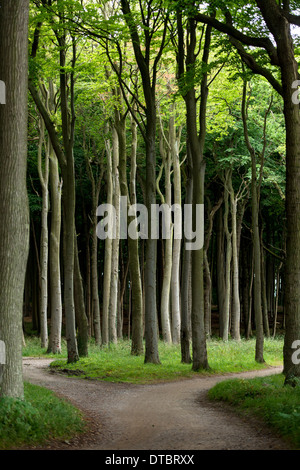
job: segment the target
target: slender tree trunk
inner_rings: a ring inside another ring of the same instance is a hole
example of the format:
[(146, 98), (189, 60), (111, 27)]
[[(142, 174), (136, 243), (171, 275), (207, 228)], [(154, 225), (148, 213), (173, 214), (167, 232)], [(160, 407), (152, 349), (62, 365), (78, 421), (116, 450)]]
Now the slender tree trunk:
[[(142, 287), (141, 273), (139, 255), (139, 245), (138, 240), (129, 239), (128, 243), (129, 253), (129, 265), (132, 287), (132, 345), (131, 352), (135, 355), (140, 355), (144, 353), (143, 337), (144, 333), (143, 325), (144, 319), (144, 311)], [(137, 204), (136, 189), (136, 169), (137, 165), (136, 161), (137, 153), (137, 129), (136, 124), (131, 117), (131, 127), (132, 141), (131, 148), (130, 171), (130, 200), (131, 204)]]
[(256, 340), (255, 360), (260, 363), (264, 362), (263, 353), (264, 338), (262, 310), (261, 273), (261, 259), (260, 246), (259, 223), (258, 217), (259, 211), (259, 205), (257, 183), (256, 158), (255, 150), (253, 148), (250, 143), (248, 135), (247, 122), (246, 96), (247, 90), (247, 84), (245, 81), (243, 89), (242, 114), (245, 142), (251, 157), (251, 187), (252, 221), (253, 247), (254, 251), (253, 255), (254, 269), (254, 277), (253, 281), (254, 293), (254, 312), (255, 318)]
[(274, 319), (273, 334), (273, 338), (275, 338), (276, 334), (277, 320), (278, 308), (279, 292), (280, 288), (279, 283), (280, 285), (280, 272), (283, 263), (281, 262), (278, 267), (278, 269), (276, 279), (276, 284), (275, 311)]
[(238, 251), (239, 247), (238, 239), (237, 218), (237, 205), (238, 201), (234, 194), (232, 186), (232, 182), (230, 182), (230, 196), (231, 204), (232, 226), (232, 270), (233, 274), (232, 278), (233, 290), (232, 313), (231, 320), (231, 335), (234, 340), (240, 341), (240, 318), (241, 314), (240, 309), (239, 275), (239, 255)]
[[(100, 162), (100, 174), (96, 177), (94, 176), (86, 143), (85, 131), (84, 129), (83, 145), (84, 149), (87, 173), (91, 184), (92, 199), (91, 218), (91, 258), (90, 262), (91, 266), (91, 291), (92, 301), (93, 323), (95, 342), (97, 346), (101, 346), (102, 341), (101, 332), (100, 310), (98, 274), (98, 239), (96, 231), (97, 223), (97, 206), (98, 206), (101, 183), (103, 175), (103, 168), (102, 161)], [(87, 261), (89, 265), (89, 259)], [(87, 288), (89, 288), (88, 284)]]
[[(182, 306), (181, 315), (182, 313), (181, 322), (181, 362), (188, 364), (192, 362), (190, 351), (191, 321), (191, 304), (190, 299), (191, 277), (191, 264), (192, 254), (191, 250), (186, 250), (185, 248), (187, 240), (185, 239), (183, 254), (184, 252), (182, 268)], [(193, 183), (192, 160), (189, 145), (187, 140), (187, 155), (186, 172), (187, 176), (186, 187), (186, 204), (192, 204), (193, 187)]]
[(116, 215), (116, 235), (112, 242), (112, 251), (111, 274), (110, 300), (109, 307), (109, 341), (113, 343), (117, 343), (117, 318), (118, 296), (119, 266), (120, 219), (120, 199), (119, 166), (119, 149), (118, 134), (115, 127), (113, 127), (112, 132), (113, 140), (112, 163), (112, 173), (113, 195), (113, 203)]
[[(205, 172), (204, 151), (204, 147), (206, 132), (206, 109), (208, 93), (207, 78), (207, 74), (204, 73), (201, 83), (201, 95), (199, 116), (200, 126), (200, 131), (198, 136), (197, 125), (197, 103), (194, 88), (184, 92), (184, 96), (186, 107), (186, 120), (187, 134), (190, 147), (193, 164), (193, 201), (192, 206), (193, 216), (192, 225), (195, 230), (196, 224), (196, 211), (197, 205), (204, 205), (204, 178)], [(203, 267), (204, 247), (192, 250), (192, 310), (191, 314), (193, 359), (192, 369), (195, 371), (208, 368), (204, 318), (204, 292)], [(184, 55), (183, 32), (180, 13), (177, 17), (177, 22), (179, 33), (179, 49), (178, 58), (180, 79), (184, 71), (184, 62), (189, 69), (193, 69), (195, 65), (196, 31), (196, 24), (192, 19), (188, 23), (188, 35), (187, 58), (185, 63)], [(211, 27), (206, 28), (204, 52), (202, 59), (203, 63), (207, 64), (208, 60), (210, 39), (211, 35)]]
[[(62, 201), (63, 203), (63, 216), (64, 228), (63, 232), (64, 240), (64, 294), (66, 329), (66, 337), (69, 363), (75, 362), (79, 359), (76, 332), (74, 293), (74, 257), (75, 251), (74, 240), (75, 228), (75, 173), (73, 147), (74, 143), (75, 118), (74, 101), (74, 70), (76, 58), (76, 50), (73, 43), (73, 56), (72, 63), (73, 69), (70, 80), (70, 108), (68, 104), (68, 89), (67, 78), (65, 69), (66, 63), (66, 30), (59, 36), (60, 50), (60, 91), (62, 122), (62, 131), (66, 161), (66, 165), (62, 165), (63, 187)], [(72, 118), (70, 121), (70, 110)]]
[(61, 281), (60, 254), (61, 220), (61, 201), (62, 183), (59, 178), (58, 163), (57, 158), (51, 145), (50, 154), (50, 160), (49, 164), (50, 172), (51, 215), (50, 247), (49, 256), (50, 297), (51, 320), (50, 327), (50, 334), (48, 352), (61, 354), (61, 339), (62, 317), (62, 304)]
[(0, 66), (1, 78), (6, 86), (6, 104), (0, 104), (0, 212), (1, 216), (0, 235), (0, 340), (4, 342), (6, 350), (5, 362), (0, 392), (1, 396), (24, 398), (22, 366), (22, 314), (25, 278), (29, 244), (29, 214), (26, 183), (27, 137), (28, 59), (28, 26), (29, 2), (25, 0), (17, 0), (13, 2), (1, 2), (0, 23)]
[(205, 289), (205, 332), (208, 339), (211, 335), (211, 327), (212, 289), (212, 285), (211, 272), (209, 263), (208, 258), (208, 252), (212, 233), (213, 229), (213, 225), (215, 214), (219, 209), (223, 201), (223, 196), (219, 200), (209, 212), (208, 219), (208, 227), (205, 239), (204, 248), (204, 265), (205, 269), (204, 273)]
[(270, 337), (269, 321), (268, 316), (268, 307), (266, 289), (266, 279), (265, 264), (265, 260), (264, 251), (262, 245), (262, 240), (261, 242), (261, 263), (262, 283), (262, 301), (263, 315), (264, 333), (266, 337)]
[[(224, 221), (224, 228), (226, 240), (226, 250), (225, 273), (225, 296), (224, 303), (223, 322), (223, 326), (222, 337), (223, 341), (228, 341), (229, 332), (230, 316), (230, 310), (231, 288), (231, 272), (232, 250), (232, 235), (229, 230), (228, 224), (229, 212), (229, 197), (228, 192), (225, 188), (224, 202), (225, 200)], [(230, 177), (232, 176), (227, 174), (225, 177), (225, 185), (226, 187), (228, 175)]]
[[(171, 288), (172, 266), (173, 229), (172, 223), (170, 229), (170, 237), (165, 239), (164, 250), (164, 258), (163, 275), (161, 297), (161, 303), (160, 307), (161, 311), (161, 319), (162, 337), (164, 342), (168, 343), (172, 343), (172, 338), (170, 316), (170, 294)], [(172, 202), (171, 171), (171, 164), (170, 151), (166, 147), (163, 133), (163, 129), (161, 129), (160, 138), (160, 152), (163, 163), (157, 179), (157, 187), (161, 197), (161, 203), (166, 204), (171, 208)], [(159, 183), (163, 168), (165, 172), (165, 195), (164, 197), (159, 188)]]
[[(181, 244), (181, 239), (175, 238), (174, 236), (173, 247), (172, 270), (171, 286), (172, 308), (172, 341), (176, 344), (180, 342), (180, 327), (181, 319), (180, 296), (180, 266)], [(169, 133), (170, 147), (173, 165), (173, 175), (174, 199), (175, 211), (174, 216), (176, 221), (177, 212), (181, 210), (181, 174), (179, 156), (180, 134), (176, 137), (175, 116), (175, 110), (173, 106), (169, 124)]]
[[(38, 170), (40, 182), (42, 190), (41, 230), (40, 251), (40, 274), (41, 278), (40, 285), (41, 290), (40, 297), (40, 328), (41, 348), (48, 348), (48, 258), (49, 260), (48, 253), (49, 252), (48, 245), (48, 223), (49, 201), (49, 167), (50, 139), (46, 144), (45, 137), (45, 127), (42, 119), (40, 119), (40, 130), (38, 152)], [(44, 169), (42, 163), (42, 159), (43, 147), (45, 152)]]
[(146, 241), (145, 281), (145, 341), (146, 345), (145, 356), (145, 363), (152, 363), (156, 364), (160, 363), (158, 348), (158, 339), (156, 293), (156, 275), (157, 253), (157, 240), (151, 237), (152, 222), (151, 217), (151, 209), (156, 203), (156, 150), (155, 146), (156, 136), (156, 113), (155, 98), (153, 94), (153, 99), (147, 110), (148, 114), (147, 119), (146, 148), (146, 205), (148, 212), (148, 228), (150, 236)]
[(217, 232), (216, 236), (217, 242), (217, 286), (218, 300), (219, 322), (219, 326), (220, 336), (222, 337), (223, 326), (224, 322), (225, 302), (225, 271), (224, 248), (224, 240), (223, 217), (223, 212), (221, 208), (217, 215)]
[(80, 267), (78, 249), (78, 243), (76, 233), (74, 233), (74, 291), (75, 313), (78, 334), (77, 335), (78, 349), (78, 353), (80, 357), (88, 357), (88, 341), (89, 337), (88, 330), (88, 320), (86, 315), (86, 311), (84, 299), (84, 295), (83, 286)]
[[(111, 276), (112, 254), (112, 240), (109, 236), (105, 240), (105, 249), (104, 268), (103, 291), (102, 323), (102, 344), (106, 346), (109, 342), (109, 306), (110, 298)], [(113, 205), (113, 193), (112, 170), (112, 152), (110, 142), (106, 141), (107, 169), (107, 204)]]
[[(167, 27), (167, 21), (164, 22), (162, 38), (157, 55), (153, 62), (153, 67), (150, 63), (150, 55), (142, 50), (138, 27), (136, 23), (128, 0), (121, 0), (121, 7), (130, 32), (132, 45), (134, 50), (135, 56), (141, 75), (143, 90), (145, 101), (145, 109), (146, 119), (144, 136), (146, 149), (146, 205), (148, 212), (148, 229), (150, 234), (152, 226), (151, 219), (151, 207), (156, 204), (156, 150), (155, 146), (156, 140), (156, 98), (155, 94), (156, 90), (157, 68), (165, 43)], [(157, 319), (156, 276), (157, 240), (150, 235), (146, 240), (146, 254), (144, 286), (145, 304), (145, 363), (160, 363), (158, 349)], [(145, 35), (142, 39), (146, 41), (146, 51), (150, 51), (152, 45), (151, 40), (153, 36), (147, 30)], [(153, 14), (154, 10), (148, 9), (147, 15), (150, 23), (158, 19)]]

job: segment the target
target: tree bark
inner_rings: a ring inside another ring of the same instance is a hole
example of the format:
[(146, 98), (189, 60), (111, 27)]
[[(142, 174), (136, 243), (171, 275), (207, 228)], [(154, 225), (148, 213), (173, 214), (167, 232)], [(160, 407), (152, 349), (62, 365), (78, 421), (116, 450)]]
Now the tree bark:
[[(160, 307), (161, 311), (161, 325), (163, 342), (172, 343), (172, 338), (170, 316), (170, 294), (171, 288), (172, 266), (173, 229), (172, 223), (170, 229), (170, 237), (165, 239), (164, 246), (163, 275), (161, 295), (161, 303)], [(160, 195), (162, 204), (167, 204), (170, 208), (172, 204), (171, 168), (171, 158), (169, 146), (166, 143), (161, 122), (160, 143), (160, 153), (162, 160), (162, 165), (157, 180), (157, 188)], [(165, 197), (161, 192), (159, 188), (159, 182), (164, 168), (165, 175)]]
[(48, 351), (49, 352), (61, 354), (61, 339), (62, 317), (61, 273), (60, 260), (61, 215), (61, 201), (62, 183), (59, 178), (58, 163), (57, 158), (51, 145), (49, 166), (50, 172), (50, 186), (51, 208), (51, 223), (50, 240), (49, 263), (50, 291), (50, 314), (51, 318), (50, 325), (50, 333)]
[(109, 341), (113, 343), (117, 343), (117, 318), (118, 296), (119, 266), (119, 257), (120, 225), (120, 199), (119, 166), (119, 149), (118, 134), (114, 125), (112, 132), (113, 143), (112, 160), (112, 175), (113, 197), (113, 205), (115, 209), (116, 219), (116, 235), (112, 242), (111, 280), (109, 308)]
[[(191, 324), (191, 303), (190, 299), (191, 281), (191, 264), (192, 254), (191, 250), (186, 250), (185, 247), (187, 241), (185, 237), (184, 241), (182, 271), (182, 306), (181, 315), (182, 313), (181, 322), (181, 362), (188, 364), (192, 362), (190, 350)], [(187, 177), (186, 184), (186, 197), (185, 204), (192, 204), (193, 187), (193, 183), (192, 160), (189, 145), (187, 140), (187, 150), (186, 173)]]
[[(180, 293), (180, 266), (181, 244), (181, 239), (174, 237), (173, 245), (172, 268), (171, 288), (172, 306), (172, 339), (173, 343), (178, 344), (180, 341), (181, 316)], [(174, 199), (175, 210), (174, 215), (176, 221), (178, 208), (181, 207), (181, 173), (179, 156), (180, 136), (180, 130), (178, 136), (176, 135), (175, 116), (175, 109), (173, 105), (169, 123), (169, 136), (171, 156), (173, 164), (173, 177)]]
[[(109, 305), (110, 299), (111, 277), (112, 253), (112, 240), (109, 236), (105, 240), (104, 267), (103, 292), (102, 322), (102, 344), (106, 346), (109, 342)], [(106, 145), (107, 167), (106, 171), (107, 189), (107, 204), (112, 205), (113, 201), (113, 193), (112, 170), (112, 154), (111, 143), (106, 139)]]
[(259, 203), (257, 183), (256, 158), (255, 151), (249, 140), (247, 125), (246, 92), (247, 94), (247, 82), (244, 82), (243, 91), (242, 110), (242, 114), (245, 142), (251, 158), (251, 198), (252, 220), (253, 251), (254, 275), (253, 283), (254, 293), (254, 309), (255, 321), (256, 339), (255, 360), (260, 363), (264, 363), (263, 353), (264, 339), (262, 307), (261, 275), (261, 256), (260, 245), (259, 222), (258, 218), (259, 212)]
[(1, 78), (6, 86), (6, 104), (0, 104), (0, 212), (1, 216), (0, 237), (0, 339), (5, 343), (6, 355), (0, 394), (7, 397), (24, 398), (22, 364), (22, 314), (25, 278), (29, 244), (29, 213), (26, 182), (27, 140), (28, 57), (28, 28), (29, 2), (25, 0), (16, 0), (15, 2), (1, 1), (0, 20), (0, 68)]
[[(41, 117), (39, 128), (38, 162), (38, 171), (42, 192), (41, 228), (40, 251), (40, 287), (41, 291), (40, 296), (40, 330), (41, 348), (46, 349), (48, 346), (48, 262), (49, 258), (48, 253), (49, 253), (48, 242), (49, 238), (48, 231), (49, 194), (49, 157), (51, 142), (50, 144), (50, 139), (46, 143), (45, 134), (45, 127)], [(43, 147), (45, 152), (44, 165), (43, 169), (42, 161)]]

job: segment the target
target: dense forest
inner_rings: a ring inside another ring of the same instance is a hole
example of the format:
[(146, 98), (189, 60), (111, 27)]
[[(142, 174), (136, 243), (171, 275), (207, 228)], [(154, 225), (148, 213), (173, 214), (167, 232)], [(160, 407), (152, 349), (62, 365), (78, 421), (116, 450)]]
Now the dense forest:
[[(25, 335), (32, 331), (40, 336), (41, 348), (59, 355), (62, 337), (66, 339), (69, 364), (88, 355), (89, 340), (101, 347), (129, 337), (132, 355), (144, 355), (145, 363), (159, 363), (158, 340), (181, 345), (181, 362), (190, 363), (194, 371), (210, 368), (206, 342), (216, 335), (223, 341), (256, 337), (255, 361), (264, 363), (264, 339), (284, 333), (284, 372), (287, 378), (300, 375), (299, 366), (293, 363), (294, 341), (300, 339), (300, 208), (299, 173), (300, 125), (298, 92), (299, 12), (296, 1), (266, 0), (226, 2), (215, 0), (209, 2), (145, 0), (35, 0), (18, 2), (19, 20), (9, 21), (16, 12), (9, 2), (0, 2), (0, 78), (6, 85), (6, 104), (0, 106), (1, 170), (0, 174), (1, 252), (0, 338), (5, 341), (9, 368), (5, 369), (1, 394), (22, 396), (19, 373)], [(159, 217), (159, 226), (155, 236), (151, 207), (172, 207), (172, 217)], [(201, 246), (191, 249), (191, 235), (196, 237), (203, 238)], [(147, 209), (149, 218), (141, 224), (142, 207)], [(17, 53), (10, 51), (9, 42), (14, 41)], [(205, 213), (197, 219), (199, 206)], [(169, 237), (162, 236), (167, 225)]]

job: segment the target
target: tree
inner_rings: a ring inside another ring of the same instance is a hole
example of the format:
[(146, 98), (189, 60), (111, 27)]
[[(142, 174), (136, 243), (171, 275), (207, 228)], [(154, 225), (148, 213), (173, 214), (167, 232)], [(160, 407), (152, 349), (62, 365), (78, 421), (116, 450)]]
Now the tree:
[(28, 30), (29, 2), (25, 0), (18, 0), (14, 2), (1, 1), (0, 16), (0, 68), (1, 78), (6, 86), (6, 104), (0, 104), (0, 211), (2, 223), (0, 229), (0, 282), (1, 286), (0, 299), (0, 337), (6, 347), (6, 361), (1, 388), (1, 396), (23, 398), (22, 349), (22, 320), (24, 287), (26, 267), (28, 252), (29, 228), (29, 218), (26, 182), (27, 140), (28, 52)]
[[(146, 146), (146, 206), (148, 210), (149, 220), (148, 227), (151, 234), (151, 208), (156, 202), (156, 127), (157, 115), (155, 90), (156, 92), (157, 68), (164, 49), (168, 24), (164, 9), (161, 2), (153, 8), (150, 1), (145, 3), (145, 12), (141, 4), (140, 14), (142, 21), (142, 32), (140, 33), (129, 0), (122, 0), (121, 5), (123, 14), (129, 30), (135, 57), (141, 76), (145, 105), (144, 110), (146, 117), (145, 127), (143, 133)], [(145, 363), (159, 363), (157, 328), (156, 291), (156, 276), (157, 244), (155, 239), (150, 236), (146, 241), (145, 291), (145, 340), (146, 344)], [(159, 44), (157, 36), (161, 37)], [(153, 42), (156, 46), (153, 52)]]
[[(286, 141), (286, 228), (287, 234), (285, 268), (285, 286), (284, 307), (286, 323), (286, 328), (284, 346), (284, 372), (287, 382), (294, 376), (300, 377), (300, 366), (292, 362), (294, 340), (299, 339), (300, 331), (300, 206), (300, 192), (299, 185), (300, 167), (299, 163), (300, 155), (300, 126), (299, 103), (292, 98), (299, 82), (298, 64), (295, 52), (295, 45), (291, 29), (292, 25), (300, 25), (300, 16), (295, 14), (294, 3), (289, 1), (263, 0), (257, 0), (252, 2), (242, 2), (229, 9), (222, 1), (217, 3), (223, 14), (223, 21), (219, 21), (214, 17), (201, 13), (194, 14), (196, 20), (210, 25), (228, 36), (244, 62), (253, 73), (261, 75), (266, 78), (283, 99), (283, 112), (285, 121)], [(250, 30), (249, 35), (241, 31), (243, 26), (240, 22), (234, 25), (233, 16), (233, 8), (241, 8), (241, 14), (237, 16), (245, 21)], [(265, 29), (257, 33), (254, 26), (254, 14), (258, 14)], [(264, 63), (260, 62), (249, 46), (260, 49)], [(249, 18), (248, 10), (242, 8), (250, 3), (253, 9), (253, 16)], [(274, 42), (269, 38), (270, 33), (274, 37)], [(278, 72), (280, 72), (280, 81), (278, 77)], [(269, 64), (265, 65), (267, 59)]]
[[(177, 58), (178, 66), (178, 76), (180, 91), (185, 101), (186, 107), (187, 146), (191, 154), (193, 173), (193, 194), (192, 198), (193, 216), (193, 227), (196, 227), (196, 207), (200, 204), (204, 204), (204, 178), (205, 172), (204, 149), (206, 130), (206, 110), (208, 94), (207, 69), (209, 56), (211, 37), (211, 29), (209, 26), (205, 32), (205, 41), (203, 49), (202, 61), (203, 71), (201, 83), (199, 118), (199, 132), (198, 130), (197, 113), (198, 115), (195, 85), (196, 62), (197, 56), (196, 48), (197, 40), (197, 28), (196, 23), (192, 18), (187, 18), (186, 31), (184, 31), (182, 14), (179, 8), (177, 12), (178, 46)], [(193, 361), (192, 367), (195, 371), (208, 368), (204, 320), (204, 252), (203, 247), (192, 251), (192, 311), (191, 315), (192, 331)]]
[[(39, 96), (36, 87), (36, 73), (31, 76), (29, 82), (29, 89), (33, 99), (44, 121), (54, 151), (58, 159), (62, 174), (63, 184), (62, 202), (63, 210), (63, 245), (64, 277), (64, 298), (66, 322), (66, 335), (68, 351), (68, 362), (75, 362), (79, 359), (76, 335), (75, 303), (74, 294), (74, 277), (76, 232), (75, 227), (75, 205), (76, 201), (75, 186), (74, 147), (76, 117), (75, 110), (75, 68), (77, 57), (77, 53), (75, 37), (71, 35), (65, 20), (67, 6), (73, 11), (71, 6), (59, 0), (57, 13), (47, 9), (46, 3), (42, 2), (45, 9), (46, 20), (50, 23), (59, 47), (59, 82), (62, 144), (53, 118), (48, 111)], [(38, 24), (35, 30), (31, 56), (34, 60), (38, 47), (41, 24)], [(68, 68), (69, 50), (71, 50), (70, 57), (70, 72)], [(80, 289), (77, 295), (84, 290)], [(84, 340), (87, 344), (87, 335)], [(82, 299), (79, 305), (83, 304)]]
[[(48, 322), (47, 324), (48, 316), (48, 258), (49, 260), (48, 251), (48, 239), (49, 241), (48, 226), (49, 198), (49, 165), (51, 141), (46, 142), (45, 135), (45, 127), (42, 118), (40, 118), (39, 129), (38, 161), (38, 169), (40, 181), (42, 189), (42, 200), (41, 223), (40, 261), (40, 284), (41, 288), (40, 299), (40, 317), (41, 339), (41, 348), (48, 348)], [(42, 165), (42, 159), (43, 147), (45, 152), (44, 165), (44, 169)]]

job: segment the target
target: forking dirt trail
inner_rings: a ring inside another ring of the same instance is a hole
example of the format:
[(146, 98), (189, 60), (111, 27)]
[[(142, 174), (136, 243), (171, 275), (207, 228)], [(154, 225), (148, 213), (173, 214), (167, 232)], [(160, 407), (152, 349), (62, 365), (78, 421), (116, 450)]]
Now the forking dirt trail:
[(259, 421), (248, 417), (242, 417), (223, 404), (211, 403), (207, 398), (207, 391), (219, 381), (235, 377), (246, 378), (269, 375), (282, 372), (282, 368), (272, 368), (258, 371), (220, 376), (201, 377), (173, 382), (145, 385), (136, 385), (104, 382), (69, 377), (56, 373), (51, 373), (48, 366), (52, 360), (47, 359), (23, 358), (24, 380), (50, 389), (60, 396), (65, 397), (84, 412), (90, 425), (90, 430), (83, 436), (67, 441), (51, 441), (43, 449), (92, 450), (290, 450), (289, 446), (272, 431)]

